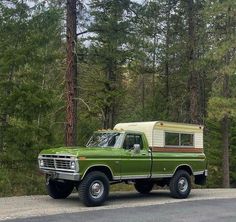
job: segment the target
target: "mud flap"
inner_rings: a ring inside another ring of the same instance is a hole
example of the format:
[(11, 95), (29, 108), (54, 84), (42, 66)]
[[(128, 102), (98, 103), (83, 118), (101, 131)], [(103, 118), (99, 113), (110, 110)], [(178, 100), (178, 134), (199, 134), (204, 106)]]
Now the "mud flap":
[(204, 175), (206, 174), (201, 174), (203, 175), (196, 175), (195, 178), (195, 184), (200, 185), (205, 185), (206, 183), (207, 176)]

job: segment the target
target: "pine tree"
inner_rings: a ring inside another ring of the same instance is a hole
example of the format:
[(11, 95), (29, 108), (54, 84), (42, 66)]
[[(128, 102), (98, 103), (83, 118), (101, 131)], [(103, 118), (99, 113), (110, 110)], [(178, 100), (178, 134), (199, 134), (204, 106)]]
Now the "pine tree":
[(103, 128), (113, 128), (117, 116), (120, 94), (121, 96), (121, 70), (127, 59), (127, 46), (129, 31), (129, 21), (131, 14), (129, 8), (131, 4), (130, 0), (121, 1), (109, 0), (95, 0), (90, 4), (92, 20), (89, 30), (94, 34), (90, 37), (91, 41), (91, 60), (100, 67), (100, 71), (102, 72), (104, 77), (102, 81), (103, 86), (102, 89), (105, 93), (101, 99), (103, 102), (101, 109), (102, 109)]
[(78, 89), (77, 82), (77, 57), (76, 53), (77, 41), (77, 12), (76, 8), (77, 2), (76, 0), (67, 0), (66, 32), (67, 42), (67, 66), (65, 78), (66, 84), (66, 123), (65, 138), (65, 142), (67, 146), (75, 146), (77, 143), (77, 87)]
[[(58, 81), (61, 73), (58, 68), (62, 65), (57, 61), (62, 60), (61, 41), (61, 12), (58, 8), (48, 7), (40, 3), (32, 7), (28, 6), (25, 1), (6, 1), (0, 1), (0, 8), (1, 19), (0, 26), (0, 115), (2, 119), (0, 124), (1, 140), (0, 161), (2, 162), (0, 176), (0, 195), (13, 195), (19, 192), (23, 194), (38, 192), (40, 188), (36, 183), (42, 179), (35, 174), (36, 164), (36, 159), (40, 149), (56, 143), (52, 132), (56, 127), (52, 129), (51, 125), (54, 120), (54, 116), (57, 108), (61, 106), (61, 102), (58, 98), (60, 93)], [(25, 178), (28, 177), (27, 184)]]
[(236, 54), (234, 44), (236, 40), (235, 29), (236, 24), (235, 13), (236, 5), (235, 1), (227, 0), (229, 1), (214, 1), (209, 4), (207, 8), (207, 16), (209, 24), (209, 32), (211, 33), (210, 37), (212, 40), (211, 49), (208, 56), (210, 56), (214, 65), (215, 83), (214, 81), (211, 97), (209, 101), (209, 114), (210, 118), (214, 118), (220, 121), (221, 125), (222, 145), (221, 143), (222, 151), (222, 169), (223, 179), (222, 183), (225, 188), (230, 187), (230, 165), (229, 161), (230, 153), (229, 149), (230, 147), (230, 135), (231, 127), (230, 123), (232, 118), (235, 117), (236, 105), (234, 101), (235, 99), (235, 90), (230, 83), (235, 73), (235, 64)]

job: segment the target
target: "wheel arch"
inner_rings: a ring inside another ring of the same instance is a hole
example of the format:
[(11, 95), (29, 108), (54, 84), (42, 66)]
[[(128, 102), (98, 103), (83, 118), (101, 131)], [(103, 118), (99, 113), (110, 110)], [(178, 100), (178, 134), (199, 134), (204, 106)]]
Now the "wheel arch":
[(191, 166), (187, 164), (183, 164), (178, 166), (177, 166), (175, 170), (173, 175), (175, 175), (176, 172), (180, 170), (184, 170), (189, 173), (190, 177), (191, 176), (193, 175), (193, 171)]
[(111, 182), (113, 179), (113, 174), (112, 170), (109, 166), (105, 165), (94, 165), (89, 167), (85, 170), (85, 171), (81, 179), (81, 180), (89, 173), (95, 171), (103, 172)]

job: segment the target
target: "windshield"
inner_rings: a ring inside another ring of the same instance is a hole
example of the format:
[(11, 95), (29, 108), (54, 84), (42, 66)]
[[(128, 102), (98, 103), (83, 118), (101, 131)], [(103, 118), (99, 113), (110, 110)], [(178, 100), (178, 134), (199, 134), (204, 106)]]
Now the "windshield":
[(86, 146), (89, 147), (116, 147), (118, 148), (120, 143), (121, 133), (113, 132), (95, 132), (88, 142)]

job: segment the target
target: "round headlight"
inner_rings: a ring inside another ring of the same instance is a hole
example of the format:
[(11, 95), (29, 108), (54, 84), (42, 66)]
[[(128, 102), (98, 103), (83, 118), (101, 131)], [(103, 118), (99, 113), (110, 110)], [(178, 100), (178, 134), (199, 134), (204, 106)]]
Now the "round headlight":
[(76, 164), (75, 161), (71, 161), (71, 164), (70, 165), (72, 170), (74, 170), (76, 168)]
[(40, 162), (40, 166), (43, 167), (44, 165), (44, 161), (42, 160), (38, 161)]

